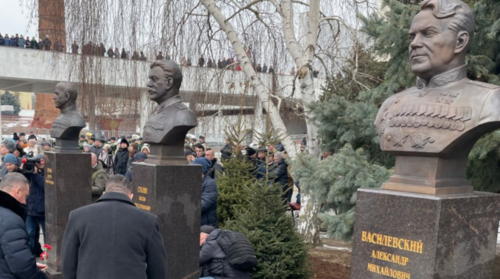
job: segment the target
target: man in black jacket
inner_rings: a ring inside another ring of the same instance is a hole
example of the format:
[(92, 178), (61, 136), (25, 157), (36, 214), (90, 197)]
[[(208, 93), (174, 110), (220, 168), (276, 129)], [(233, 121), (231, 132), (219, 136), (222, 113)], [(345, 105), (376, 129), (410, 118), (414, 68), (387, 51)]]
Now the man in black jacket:
[(2, 180), (0, 184), (0, 237), (0, 262), (0, 278), (5, 279), (30, 278), (31, 279), (46, 279), (45, 274), (40, 271), (36, 264), (36, 261), (29, 248), (27, 235), (24, 220), (27, 214), (26, 201), (26, 197), (29, 193), (29, 187), (27, 179), (21, 174), (17, 173), (8, 173)]
[(127, 171), (127, 165), (129, 157), (129, 153), (128, 148), (129, 144), (127, 140), (123, 137), (120, 141), (119, 147), (120, 147), (116, 152), (114, 160), (114, 173), (117, 174), (125, 175)]
[(204, 278), (225, 279), (250, 279), (250, 271), (243, 271), (232, 267), (227, 260), (226, 254), (220, 245), (218, 244), (217, 239), (222, 230), (216, 229), (212, 226), (203, 225), (200, 229), (200, 246), (201, 244), (199, 260), (200, 259), (199, 265), (201, 269), (201, 276), (211, 276), (209, 277), (201, 277), (200, 279)]
[(28, 212), (28, 216), (26, 220), (26, 227), (30, 242), (30, 248), (33, 254), (38, 257), (42, 251), (39, 239), (40, 226), (42, 228), (44, 236), (46, 231), (45, 224), (45, 194), (44, 190), (45, 188), (44, 167), (48, 157), (40, 154), (34, 158), (39, 160), (39, 162), (35, 163), (35, 168), (33, 173), (24, 173), (24, 176), (28, 179), (30, 186), (30, 194), (27, 199)]
[(159, 231), (158, 217), (135, 207), (132, 201), (132, 186), (128, 179), (122, 175), (114, 175), (109, 178), (106, 187), (106, 193), (94, 204), (82, 207), (71, 212), (62, 243), (62, 274), (65, 279), (85, 278), (100, 279), (118, 278), (123, 279), (165, 279), (167, 274), (166, 265), (166, 254), (162, 237)]

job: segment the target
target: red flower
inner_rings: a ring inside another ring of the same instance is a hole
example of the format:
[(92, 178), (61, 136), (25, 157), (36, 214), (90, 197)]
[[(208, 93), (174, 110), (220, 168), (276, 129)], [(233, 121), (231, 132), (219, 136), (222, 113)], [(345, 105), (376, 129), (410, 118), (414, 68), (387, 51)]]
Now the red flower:
[(44, 248), (48, 249), (49, 251), (53, 248), (48, 244), (44, 244), (43, 247)]
[(43, 251), (40, 255), (40, 257), (43, 261), (44, 260), (48, 259), (48, 253), (44, 252)]

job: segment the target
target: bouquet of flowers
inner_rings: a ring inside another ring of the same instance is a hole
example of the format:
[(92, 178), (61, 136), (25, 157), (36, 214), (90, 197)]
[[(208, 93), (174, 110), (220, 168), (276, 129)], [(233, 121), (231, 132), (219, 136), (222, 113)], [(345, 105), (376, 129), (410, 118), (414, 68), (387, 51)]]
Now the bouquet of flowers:
[(47, 261), (49, 257), (49, 251), (53, 248), (48, 244), (44, 244), (43, 247), (43, 251), (40, 255), (40, 257), (43, 261), (43, 266), (40, 265), (39, 268), (45, 272), (45, 268), (47, 267)]

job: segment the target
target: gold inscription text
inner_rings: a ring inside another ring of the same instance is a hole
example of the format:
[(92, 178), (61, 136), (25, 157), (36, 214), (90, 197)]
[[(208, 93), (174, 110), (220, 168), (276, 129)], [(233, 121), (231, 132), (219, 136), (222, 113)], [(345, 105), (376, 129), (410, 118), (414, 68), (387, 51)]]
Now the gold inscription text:
[(388, 247), (395, 248), (406, 251), (410, 251), (416, 253), (423, 254), (423, 244), (421, 240), (417, 241), (400, 238), (385, 235), (381, 234), (362, 231), (362, 242), (368, 242), (374, 244)]
[(383, 275), (389, 277), (399, 279), (411, 279), (411, 275), (408, 273), (396, 270), (390, 268), (385, 266), (385, 267), (373, 264), (368, 263), (368, 267), (367, 268), (369, 272), (371, 272)]

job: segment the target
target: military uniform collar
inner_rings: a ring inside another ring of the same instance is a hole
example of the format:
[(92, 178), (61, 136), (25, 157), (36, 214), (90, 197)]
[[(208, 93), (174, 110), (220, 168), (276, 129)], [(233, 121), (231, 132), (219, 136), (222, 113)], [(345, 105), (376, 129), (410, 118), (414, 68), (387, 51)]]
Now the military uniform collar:
[(179, 95), (174, 95), (176, 96), (171, 97), (163, 102), (156, 107), (155, 112), (159, 112), (168, 107), (176, 103), (181, 102), (181, 99)]
[(428, 84), (422, 79), (417, 77), (417, 83), (416, 87), (421, 90), (429, 88), (432, 88), (444, 86), (450, 83), (458, 81), (466, 77), (467, 73), (466, 65), (461, 66), (456, 68), (438, 75), (433, 77)]
[(76, 106), (77, 105), (72, 105), (65, 107), (62, 109), (61, 110), (61, 114), (62, 114), (75, 111), (77, 109)]

